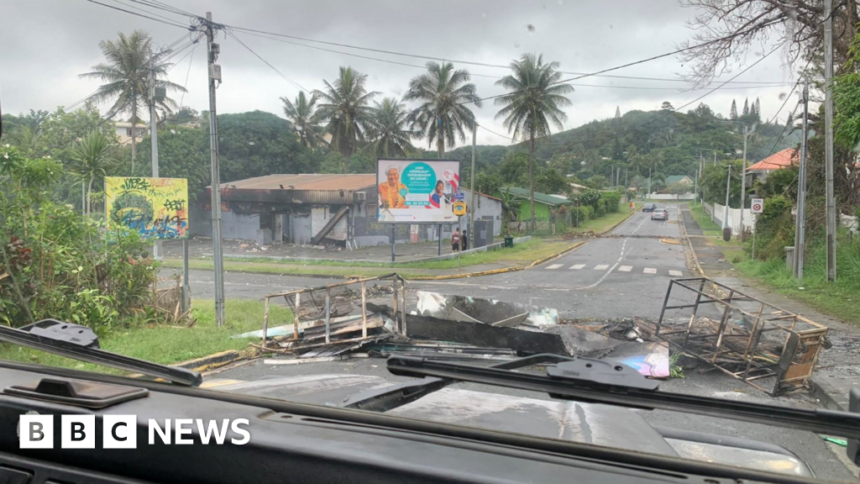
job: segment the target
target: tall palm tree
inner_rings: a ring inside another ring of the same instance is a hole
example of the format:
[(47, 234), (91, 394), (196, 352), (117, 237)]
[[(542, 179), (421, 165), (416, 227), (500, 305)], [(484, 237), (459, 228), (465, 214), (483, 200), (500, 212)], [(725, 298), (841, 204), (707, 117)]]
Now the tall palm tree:
[(561, 108), (571, 104), (566, 95), (574, 91), (568, 84), (560, 84), (561, 74), (558, 70), (559, 62), (544, 63), (542, 55), (524, 54), (520, 60), (516, 60), (511, 63), (512, 74), (501, 79), (495, 83), (511, 92), (495, 99), (496, 105), (505, 106), (497, 113), (496, 118), (504, 118), (504, 125), (511, 133), (514, 140), (520, 139), (529, 141), (529, 176), (531, 207), (531, 229), (535, 228), (534, 189), (534, 155), (536, 138), (550, 136), (552, 125), (561, 130), (567, 117)]
[(481, 99), (477, 96), (475, 84), (469, 83), (470, 76), (467, 70), (455, 70), (453, 64), (449, 63), (438, 64), (431, 61), (426, 64), (427, 72), (411, 79), (407, 93), (403, 96), (405, 101), (418, 101), (422, 103), (408, 115), (410, 125), (428, 139), (428, 146), (432, 146), (435, 141), (439, 158), (443, 156), (446, 146), (453, 147), (458, 139), (461, 143), (465, 142), (465, 129), (472, 130), (477, 129), (474, 114), (465, 104), (472, 103), (477, 107), (481, 107)]
[(368, 92), (365, 86), (367, 75), (358, 72), (349, 67), (340, 67), (338, 79), (331, 83), (324, 81), (326, 87), (324, 91), (316, 90), (313, 94), (322, 101), (318, 108), (320, 120), (327, 122), (326, 130), (331, 134), (332, 138), (330, 144), (345, 157), (344, 172), (349, 173), (350, 158), (357, 148), (359, 143), (364, 141), (366, 131), (371, 128), (374, 113), (373, 108), (368, 105), (378, 92)]
[(109, 138), (99, 131), (95, 130), (89, 133), (76, 143), (72, 150), (72, 169), (86, 187), (86, 216), (90, 215), (92, 207), (92, 188), (95, 181), (103, 179), (109, 170), (115, 166), (117, 162), (113, 144)]
[[(136, 126), (140, 121), (141, 110), (148, 110), (150, 105), (151, 74), (155, 76), (155, 85), (170, 91), (187, 92), (184, 87), (164, 79), (171, 64), (166, 59), (171, 51), (165, 50), (154, 52), (151, 37), (145, 32), (136, 30), (129, 35), (120, 33), (117, 41), (107, 40), (98, 43), (107, 62), (94, 65), (91, 72), (80, 74), (81, 78), (96, 79), (105, 83), (88, 99), (98, 103), (108, 102), (113, 104), (107, 113), (107, 117), (113, 117), (121, 113), (129, 114), (132, 127), (132, 172), (136, 155)], [(178, 104), (168, 97), (156, 102), (156, 108), (165, 113), (170, 113)]]
[(381, 103), (375, 103), (376, 112), (368, 138), (372, 140), (370, 147), (371, 152), (378, 156), (391, 157), (404, 157), (415, 148), (410, 144), (411, 130), (406, 128), (407, 116), (403, 106), (394, 98), (384, 98)]
[(301, 145), (306, 148), (314, 148), (323, 142), (321, 134), (322, 129), (319, 125), (319, 116), (316, 111), (317, 95), (312, 95), (309, 99), (303, 91), (298, 94), (294, 102), (285, 97), (279, 98), (283, 103), (283, 107), (285, 115), (292, 124), (292, 129), (298, 137)]

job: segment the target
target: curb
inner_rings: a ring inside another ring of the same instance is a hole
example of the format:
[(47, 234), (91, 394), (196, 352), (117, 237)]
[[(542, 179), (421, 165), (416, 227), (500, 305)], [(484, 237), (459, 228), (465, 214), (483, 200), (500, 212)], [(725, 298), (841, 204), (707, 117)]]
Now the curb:
[(225, 351), (171, 365), (174, 366), (188, 369), (193, 371), (202, 372), (211, 370), (234, 362), (245, 358), (238, 350), (228, 350)]
[(559, 252), (555, 254), (535, 261), (534, 261), (522, 269), (528, 269), (546, 262), (561, 256), (580, 247), (587, 242), (585, 241), (580, 241), (575, 243), (570, 247)]
[(633, 210), (635, 211), (629, 213), (628, 216), (623, 219), (609, 228), (598, 234), (601, 235), (610, 232), (625, 222), (634, 215), (640, 211), (638, 210)]

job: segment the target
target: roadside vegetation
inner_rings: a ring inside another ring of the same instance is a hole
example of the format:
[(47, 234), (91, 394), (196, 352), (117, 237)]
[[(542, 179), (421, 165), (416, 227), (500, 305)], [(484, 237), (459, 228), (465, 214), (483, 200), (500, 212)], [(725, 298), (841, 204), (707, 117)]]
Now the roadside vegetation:
[[(156, 324), (148, 324), (111, 329), (99, 337), (101, 348), (107, 351), (164, 364), (173, 364), (227, 350), (242, 350), (248, 347), (248, 339), (231, 339), (231, 336), (262, 328), (264, 307), (262, 301), (248, 300), (227, 300), (225, 305), (226, 317), (225, 327), (216, 327), (214, 321), (214, 301), (195, 298), (192, 302), (192, 324), (183, 326)], [(11, 344), (0, 343), (0, 359), (116, 374), (122, 371), (82, 362)], [(292, 321), (292, 311), (273, 304), (270, 308), (270, 326), (275, 326)]]

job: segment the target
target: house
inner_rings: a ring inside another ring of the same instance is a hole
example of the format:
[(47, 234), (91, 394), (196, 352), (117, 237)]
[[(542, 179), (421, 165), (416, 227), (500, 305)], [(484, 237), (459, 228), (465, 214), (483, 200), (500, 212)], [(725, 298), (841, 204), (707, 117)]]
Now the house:
[(679, 184), (686, 185), (691, 187), (694, 185), (694, 181), (688, 176), (684, 175), (672, 175), (665, 178), (665, 184), (667, 187), (671, 186), (675, 184)]
[[(336, 245), (356, 247), (391, 243), (392, 225), (377, 222), (377, 179), (375, 174), (274, 174), (221, 184), (222, 214), (222, 238), (254, 240), (261, 244), (280, 243), (323, 245)], [(476, 205), (476, 229), (495, 235), (500, 235), (502, 207), (500, 199), (479, 194)], [(439, 240), (439, 226), (435, 224), (404, 224), (395, 225), (395, 240), (399, 243)], [(207, 193), (197, 198), (203, 203), (191, 210), (191, 230), (194, 235), (211, 235), (210, 188), (206, 188)], [(442, 227), (442, 238), (449, 237), (456, 224), (452, 223)], [(464, 190), (467, 202), (471, 196)]]
[[(570, 205), (573, 203), (565, 197), (560, 195), (552, 195), (536, 192), (534, 193), (535, 205), (535, 219), (541, 221), (548, 221), (552, 212), (565, 205)], [(531, 220), (531, 199), (529, 190), (524, 188), (511, 187), (501, 189), (507, 191), (519, 202), (518, 220)]]
[(771, 172), (787, 168), (793, 165), (797, 165), (799, 161), (799, 150), (792, 148), (786, 148), (750, 166), (745, 170), (748, 176), (762, 180)]
[(569, 182), (571, 183), (568, 183), (571, 188), (573, 193), (579, 193), (583, 191), (588, 190), (588, 187), (580, 184)]
[(128, 122), (115, 122), (114, 124), (117, 136), (121, 144), (127, 144), (131, 143), (132, 137), (132, 130), (133, 128), (135, 136), (138, 141), (148, 135), (149, 131), (148, 125), (144, 122), (139, 122), (132, 128), (132, 123)]

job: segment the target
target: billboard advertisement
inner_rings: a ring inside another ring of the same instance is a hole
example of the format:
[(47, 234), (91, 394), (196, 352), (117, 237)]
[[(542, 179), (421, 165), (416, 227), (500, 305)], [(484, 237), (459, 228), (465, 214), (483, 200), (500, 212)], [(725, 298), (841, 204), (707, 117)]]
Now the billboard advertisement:
[(178, 239), (187, 238), (188, 224), (188, 188), (186, 179), (170, 178), (119, 177), (105, 177), (105, 215), (111, 229), (123, 227), (136, 231), (145, 239)]
[(459, 161), (443, 160), (426, 160), (378, 159), (377, 167), (378, 211), (378, 221), (384, 223), (449, 223), (457, 221), (457, 217), (453, 214), (452, 205), (460, 188)]

